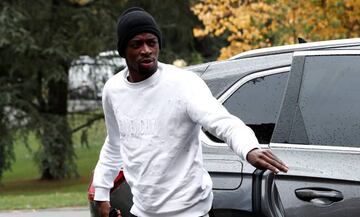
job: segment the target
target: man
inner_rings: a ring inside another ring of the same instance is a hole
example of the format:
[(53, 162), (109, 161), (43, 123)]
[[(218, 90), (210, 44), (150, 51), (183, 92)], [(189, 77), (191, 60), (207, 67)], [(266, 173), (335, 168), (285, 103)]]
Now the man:
[(276, 173), (280, 171), (286, 172), (288, 167), (275, 157), (270, 150), (261, 150), (254, 134), (242, 121), (228, 113), (226, 109), (214, 98), (205, 83), (193, 73), (166, 64), (158, 63), (158, 55), (161, 48), (161, 33), (153, 17), (141, 8), (130, 8), (121, 15), (118, 24), (117, 32), (118, 36), (118, 53), (126, 59), (127, 68), (111, 78), (106, 84), (103, 91), (103, 106), (107, 130), (107, 137), (101, 151), (99, 160), (94, 173), (95, 200), (99, 203), (102, 217), (107, 216), (109, 211), (109, 192), (114, 179), (122, 166), (126, 179), (131, 188), (134, 204), (130, 211), (134, 216), (145, 217), (194, 217), (207, 216), (212, 204), (213, 195), (211, 178), (203, 166), (201, 144), (199, 140), (199, 133), (202, 126), (225, 141), (236, 154), (256, 167), (271, 170)]

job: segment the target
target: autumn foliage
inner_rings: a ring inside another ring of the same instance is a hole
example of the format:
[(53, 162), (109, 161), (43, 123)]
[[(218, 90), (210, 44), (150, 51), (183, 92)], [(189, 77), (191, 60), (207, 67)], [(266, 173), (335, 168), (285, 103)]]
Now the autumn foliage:
[(253, 0), (200, 0), (190, 8), (203, 24), (203, 26), (194, 28), (193, 33), (195, 37), (214, 36), (226, 37), (229, 45), (221, 49), (221, 54), (219, 59), (224, 59), (234, 55), (240, 52), (256, 48), (287, 44), (297, 43), (298, 37), (304, 38), (308, 41), (315, 41), (331, 39), (348, 38), (358, 37), (360, 33), (360, 0), (267, 0), (263, 1)]

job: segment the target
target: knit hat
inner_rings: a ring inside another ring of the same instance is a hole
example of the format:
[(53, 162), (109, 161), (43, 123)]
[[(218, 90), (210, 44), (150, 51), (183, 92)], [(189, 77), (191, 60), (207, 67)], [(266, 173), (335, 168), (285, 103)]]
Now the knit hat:
[(128, 41), (138, 34), (145, 33), (145, 32), (154, 34), (158, 39), (159, 47), (161, 50), (161, 33), (159, 28), (156, 23), (155, 19), (147, 12), (143, 9), (138, 7), (131, 7), (125, 11), (120, 15), (117, 27), (117, 33), (118, 39), (117, 48), (120, 56), (123, 57), (125, 56), (125, 51)]

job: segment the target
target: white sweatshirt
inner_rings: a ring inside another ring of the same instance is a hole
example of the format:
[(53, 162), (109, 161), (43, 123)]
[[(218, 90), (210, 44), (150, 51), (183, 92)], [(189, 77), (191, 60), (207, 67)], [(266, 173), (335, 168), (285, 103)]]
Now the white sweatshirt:
[(212, 205), (212, 182), (208, 172), (203, 168), (202, 151), (199, 135), (202, 126), (222, 139), (241, 157), (245, 159), (248, 152), (253, 149), (258, 147), (258, 142), (252, 130), (236, 117), (228, 113), (226, 109), (214, 98), (205, 83), (194, 73), (180, 69), (170, 65), (159, 63), (159, 68), (149, 79), (136, 83), (129, 83), (126, 78), (128, 71), (125, 69), (112, 77), (105, 85), (103, 92), (103, 106), (108, 135), (100, 153), (100, 157), (95, 170), (93, 184), (95, 188), (95, 201), (109, 201), (109, 191), (119, 170), (123, 167), (126, 179), (131, 188), (134, 204), (130, 212), (140, 217), (178, 217), (201, 216), (207, 213)]

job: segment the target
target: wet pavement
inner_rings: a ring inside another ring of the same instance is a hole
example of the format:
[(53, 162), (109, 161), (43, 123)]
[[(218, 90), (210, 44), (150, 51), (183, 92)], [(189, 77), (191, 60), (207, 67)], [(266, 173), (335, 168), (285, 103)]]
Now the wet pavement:
[(47, 209), (27, 210), (6, 211), (0, 211), (0, 217), (90, 217), (90, 212), (88, 207), (77, 207), (73, 208), (67, 208)]

